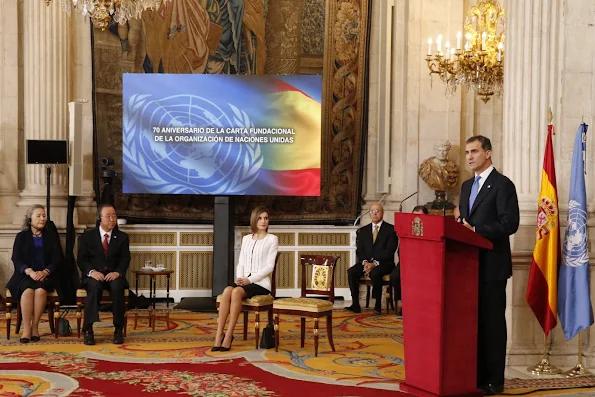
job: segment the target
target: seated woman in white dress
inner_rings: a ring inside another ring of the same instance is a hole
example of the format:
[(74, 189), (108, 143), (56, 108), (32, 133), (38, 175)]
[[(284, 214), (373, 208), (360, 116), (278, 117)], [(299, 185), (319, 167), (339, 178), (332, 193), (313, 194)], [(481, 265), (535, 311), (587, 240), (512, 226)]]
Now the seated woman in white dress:
[[(269, 213), (265, 207), (259, 206), (252, 211), (250, 220), (251, 234), (245, 236), (242, 240), (241, 250), (238, 264), (236, 270), (236, 283), (224, 289), (220, 303), (218, 317), (218, 325), (215, 342), (212, 351), (229, 351), (233, 340), (233, 331), (237, 322), (242, 309), (242, 300), (257, 295), (266, 295), (270, 294), (271, 282), (270, 276), (273, 271), (278, 248), (278, 237), (268, 233), (269, 219)], [(229, 315), (229, 323), (225, 336), (223, 330)]]

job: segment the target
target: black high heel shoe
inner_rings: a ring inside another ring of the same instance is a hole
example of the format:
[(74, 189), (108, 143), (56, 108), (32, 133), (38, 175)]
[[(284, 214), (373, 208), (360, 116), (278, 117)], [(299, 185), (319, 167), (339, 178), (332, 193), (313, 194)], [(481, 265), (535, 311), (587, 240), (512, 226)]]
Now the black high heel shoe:
[(39, 342), (40, 340), (40, 336), (31, 336), (31, 342)]
[(228, 347), (220, 346), (219, 351), (224, 351), (222, 352), (230, 351), (232, 344), (233, 344), (234, 336), (232, 336), (230, 346)]
[(213, 352), (215, 352), (220, 351), (221, 347), (222, 346), (213, 346), (211, 350)]
[(29, 343), (30, 341), (30, 339), (28, 338), (20, 338), (20, 343), (24, 343), (22, 344)]

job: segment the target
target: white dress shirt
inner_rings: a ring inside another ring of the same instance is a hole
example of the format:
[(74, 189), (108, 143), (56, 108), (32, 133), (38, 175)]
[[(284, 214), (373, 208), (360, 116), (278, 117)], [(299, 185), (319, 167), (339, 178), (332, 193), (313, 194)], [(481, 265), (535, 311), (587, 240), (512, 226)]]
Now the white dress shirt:
[(483, 185), (491, 173), (495, 168), (493, 165), (490, 165), (489, 167), (480, 174), (479, 175), (480, 177), (478, 189), (478, 194), (481, 189)]

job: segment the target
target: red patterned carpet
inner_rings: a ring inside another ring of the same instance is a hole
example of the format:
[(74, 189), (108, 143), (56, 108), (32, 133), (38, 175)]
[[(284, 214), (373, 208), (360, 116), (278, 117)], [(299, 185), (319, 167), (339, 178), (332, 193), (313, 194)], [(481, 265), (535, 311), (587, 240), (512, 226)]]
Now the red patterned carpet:
[[(112, 362), (73, 356), (67, 353), (11, 352), (3, 356), (3, 360), (20, 361), (13, 363), (3, 363), (0, 372), (0, 396), (18, 396), (31, 394), (44, 396), (55, 395), (85, 396), (144, 396), (150, 393), (160, 396), (234, 396), (241, 397), (276, 396), (407, 396), (402, 392), (335, 385), (288, 379), (264, 371), (243, 358), (239, 358), (201, 363), (179, 364), (165, 363), (147, 364)], [(55, 374), (65, 375), (64, 380)], [(20, 374), (18, 378), (10, 374)]]
[[(335, 352), (331, 351), (326, 339), (326, 330), (321, 330), (321, 342), (318, 357), (314, 356), (311, 323), (307, 323), (308, 332), (305, 347), (300, 347), (299, 318), (282, 318), (280, 351), (255, 349), (251, 318), (248, 340), (242, 340), (240, 325), (231, 352), (211, 352), (216, 324), (215, 314), (193, 313), (178, 311), (172, 313), (168, 329), (164, 321), (159, 321), (154, 333), (144, 318), (135, 331), (130, 325), (125, 345), (112, 345), (113, 328), (110, 315), (102, 316), (104, 321), (96, 325), (97, 346), (86, 346), (75, 336), (53, 339), (46, 322), (41, 324), (42, 338), (40, 342), (22, 345), (14, 334), (10, 341), (0, 337), (0, 396), (138, 396), (143, 395), (166, 396), (305, 396), (407, 396), (397, 390), (404, 377), (404, 368), (401, 321), (390, 315), (375, 315), (369, 311), (359, 314), (338, 310), (333, 315)], [(540, 379), (506, 379), (505, 394), (538, 396), (585, 392), (594, 394), (595, 376), (576, 379), (544, 378)], [(0, 335), (6, 335), (5, 322), (0, 320)], [(70, 314), (71, 325), (77, 322)]]

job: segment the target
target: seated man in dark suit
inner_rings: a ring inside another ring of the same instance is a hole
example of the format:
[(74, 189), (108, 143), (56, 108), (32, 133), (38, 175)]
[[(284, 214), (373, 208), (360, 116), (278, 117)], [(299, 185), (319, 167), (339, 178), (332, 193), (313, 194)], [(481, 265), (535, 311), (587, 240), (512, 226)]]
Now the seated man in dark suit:
[[(394, 296), (395, 304), (397, 311), (397, 316), (402, 316), (402, 304), (400, 308), (397, 305), (397, 301), (401, 300), (401, 290), (400, 267), (400, 261), (392, 271), (391, 276), (391, 284), (394, 289)], [(428, 211), (426, 207), (422, 205), (418, 205), (413, 209), (412, 213), (417, 214), (428, 214)]]
[(375, 300), (375, 305), (374, 312), (379, 315), (381, 311), (382, 291), (383, 277), (391, 272), (395, 266), (394, 257), (398, 244), (398, 240), (393, 225), (383, 221), (383, 209), (380, 203), (376, 203), (371, 206), (369, 211), (372, 223), (361, 228), (357, 231), (356, 249), (357, 263), (348, 269), (348, 277), (349, 285), (352, 297), (352, 305), (345, 309), (358, 313), (362, 311), (359, 302), (359, 282), (361, 277), (365, 274), (369, 276), (373, 283), (373, 288), (372, 295)]
[(115, 228), (117, 223), (116, 211), (113, 206), (104, 204), (99, 207), (97, 212), (100, 223), (98, 227), (84, 233), (81, 238), (78, 254), (78, 265), (82, 273), (82, 286), (88, 291), (84, 309), (84, 344), (89, 345), (94, 345), (93, 323), (99, 321), (98, 307), (104, 288), (110, 290), (112, 302), (113, 323), (115, 327), (113, 344), (122, 344), (124, 340), (123, 332), (125, 309), (124, 294), (129, 285), (125, 277), (130, 263), (129, 239), (127, 234)]

